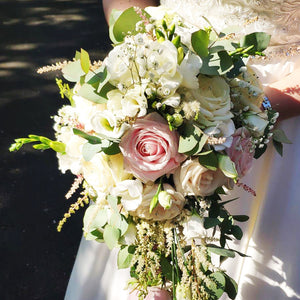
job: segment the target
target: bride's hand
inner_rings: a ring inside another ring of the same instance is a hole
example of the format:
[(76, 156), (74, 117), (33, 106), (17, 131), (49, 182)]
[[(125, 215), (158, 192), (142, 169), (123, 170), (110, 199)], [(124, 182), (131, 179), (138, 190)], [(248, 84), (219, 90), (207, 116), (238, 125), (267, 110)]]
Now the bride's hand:
[(144, 8), (148, 6), (154, 6), (159, 5), (159, 1), (157, 0), (102, 0), (103, 8), (106, 18), (107, 22), (109, 20), (109, 16), (112, 10), (113, 9), (124, 10), (128, 8), (133, 6), (137, 6), (141, 8)]
[(266, 87), (264, 91), (266, 95), (269, 99), (273, 108), (278, 111), (280, 115), (280, 119), (286, 119), (295, 116), (300, 115), (300, 67), (294, 71), (294, 72), (280, 80)]
[[(161, 289), (157, 287), (152, 287), (148, 288), (149, 293), (148, 294), (144, 299), (145, 300), (171, 300), (171, 297), (169, 293), (165, 290)], [(128, 300), (137, 300), (139, 299), (138, 294), (140, 293), (136, 290), (132, 292), (131, 292), (129, 296)]]

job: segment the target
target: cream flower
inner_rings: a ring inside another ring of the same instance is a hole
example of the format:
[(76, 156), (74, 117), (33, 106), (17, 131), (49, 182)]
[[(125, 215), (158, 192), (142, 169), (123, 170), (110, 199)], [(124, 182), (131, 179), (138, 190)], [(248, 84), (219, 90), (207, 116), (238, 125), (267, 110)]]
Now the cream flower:
[(200, 102), (200, 107), (199, 122), (203, 124), (208, 126), (215, 125), (221, 121), (225, 121), (230, 119), (234, 116), (230, 111), (231, 107), (230, 90), (229, 86), (223, 78), (219, 76), (209, 77), (203, 75), (199, 75), (198, 79), (199, 83), (199, 89), (191, 89), (190, 91), (194, 98)]
[(121, 137), (125, 132), (126, 130), (130, 128), (130, 125), (124, 122), (122, 122), (120, 118), (114, 115), (111, 111), (107, 110), (106, 111), (100, 112), (96, 112), (91, 119), (91, 122), (92, 128), (95, 132), (108, 138), (117, 139)]
[(247, 128), (251, 131), (254, 136), (258, 137), (263, 135), (265, 130), (265, 129), (269, 123), (267, 117), (265, 113), (259, 113), (261, 114), (253, 113), (248, 113), (245, 117), (244, 121), (245, 123)]
[(131, 178), (131, 175), (126, 172), (123, 168), (123, 158), (121, 154), (114, 155), (108, 156), (102, 152), (97, 154), (88, 162), (84, 161), (82, 164), (83, 175), (88, 184), (96, 190), (97, 194), (106, 193), (119, 182)]
[(65, 144), (66, 146), (65, 150), (65, 154), (57, 153), (59, 168), (62, 173), (65, 173), (69, 169), (75, 176), (81, 172), (81, 164), (82, 156), (81, 152), (83, 144), (85, 144), (86, 140), (74, 134), (71, 127), (64, 126), (60, 130), (60, 134), (57, 135), (57, 140)]
[(133, 180), (127, 180), (120, 182), (112, 189), (111, 194), (111, 195), (116, 196), (120, 196), (121, 198), (121, 202), (123, 206), (126, 211), (135, 211), (142, 202), (142, 199), (143, 185), (141, 181), (137, 179)]
[(134, 212), (131, 212), (132, 215), (137, 216), (144, 219), (148, 219), (156, 221), (167, 220), (171, 219), (179, 215), (182, 210), (185, 203), (185, 199), (182, 194), (176, 191), (171, 185), (167, 184), (163, 184), (163, 188), (165, 192), (169, 194), (171, 198), (171, 204), (170, 208), (166, 209), (158, 203), (156, 207), (155, 207), (150, 215), (149, 210), (151, 201), (157, 191), (158, 187), (157, 183), (153, 185), (146, 185), (144, 186), (142, 203), (139, 206)]
[(204, 167), (199, 163), (197, 159), (189, 159), (184, 162), (175, 172), (173, 176), (174, 181), (176, 188), (176, 190), (186, 196), (186, 195), (205, 196), (212, 195), (217, 188), (224, 185), (228, 182), (228, 178), (219, 170), (215, 171), (209, 170)]

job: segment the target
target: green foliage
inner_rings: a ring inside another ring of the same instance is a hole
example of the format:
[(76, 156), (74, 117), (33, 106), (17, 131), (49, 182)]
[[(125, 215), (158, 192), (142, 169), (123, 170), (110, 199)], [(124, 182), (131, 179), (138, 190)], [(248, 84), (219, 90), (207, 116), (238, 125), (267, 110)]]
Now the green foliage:
[(229, 276), (226, 274), (224, 274), (226, 282), (225, 283), (225, 291), (230, 299), (235, 299), (237, 295), (238, 290), (238, 286), (234, 279), (233, 279)]
[(268, 46), (270, 41), (271, 35), (268, 34), (263, 32), (255, 32), (250, 34), (249, 34), (242, 37), (240, 41), (240, 46), (246, 48), (247, 48), (251, 47), (251, 51), (246, 52), (252, 55), (256, 54), (261, 55), (261, 52), (265, 50)]
[(32, 143), (37, 143), (32, 146), (34, 149), (41, 150), (51, 149), (57, 152), (64, 154), (65, 152), (65, 144), (57, 141), (54, 141), (48, 138), (42, 136), (32, 135), (28, 135), (28, 138), (21, 138), (15, 139), (15, 143), (10, 146), (9, 150), (10, 152), (17, 151), (25, 144)]
[(194, 50), (201, 58), (206, 57), (207, 57), (209, 53), (208, 49), (209, 41), (209, 35), (207, 31), (201, 29), (197, 31), (192, 33), (191, 38), (191, 40), (192, 46)]
[(135, 247), (131, 245), (131, 246), (124, 245), (120, 248), (117, 259), (117, 264), (119, 269), (129, 268), (130, 267), (133, 256), (134, 255)]
[(63, 75), (65, 79), (71, 82), (79, 82), (81, 77), (81, 76), (85, 75), (85, 73), (82, 68), (80, 60), (76, 60), (66, 65), (62, 70)]
[(90, 66), (90, 60), (88, 52), (87, 52), (83, 49), (81, 49), (81, 53), (80, 60), (82, 70), (87, 74), (89, 72)]
[(73, 95), (73, 91), (72, 91), (67, 83), (63, 83), (61, 79), (56, 78), (56, 83), (59, 88), (61, 97), (63, 100), (65, 96), (66, 98), (67, 96), (72, 106), (73, 104), (73, 98), (72, 100)]
[(219, 168), (224, 174), (226, 176), (235, 180), (236, 179), (238, 178), (238, 174), (236, 170), (234, 162), (233, 163), (229, 156), (221, 154), (218, 154), (218, 162)]
[(209, 286), (209, 288), (213, 293), (215, 297), (214, 299), (219, 299), (222, 295), (224, 293), (225, 287), (225, 282), (226, 282), (224, 274), (221, 272), (215, 272), (210, 275), (210, 276), (213, 280)]
[(198, 160), (201, 165), (210, 170), (215, 171), (217, 170), (218, 166), (218, 158), (216, 154), (213, 150), (209, 150), (211, 151), (203, 152), (199, 153)]
[(121, 236), (121, 231), (118, 229), (108, 224), (107, 224), (104, 229), (103, 237), (106, 244), (110, 250), (111, 250), (118, 245), (118, 241)]
[(231, 258), (235, 257), (235, 254), (233, 250), (227, 249), (222, 248), (212, 244), (208, 244), (210, 245), (207, 245), (207, 248), (209, 252), (222, 256), (227, 257), (233, 257)]
[[(141, 16), (139, 15), (133, 7), (127, 9), (120, 13), (115, 11), (113, 15), (110, 19), (110, 27), (109, 31), (110, 37), (113, 43), (117, 44), (123, 41), (125, 36), (128, 32), (131, 32), (132, 34), (136, 33), (136, 23), (142, 20)], [(144, 11), (141, 12), (147, 16), (150, 16)]]

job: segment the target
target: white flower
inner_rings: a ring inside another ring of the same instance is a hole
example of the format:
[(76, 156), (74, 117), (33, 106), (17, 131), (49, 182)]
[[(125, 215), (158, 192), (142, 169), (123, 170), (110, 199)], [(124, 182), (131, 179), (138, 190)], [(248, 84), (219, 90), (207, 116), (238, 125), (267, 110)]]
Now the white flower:
[(202, 61), (200, 57), (190, 51), (188, 51), (184, 58), (179, 67), (179, 71), (183, 77), (183, 79), (181, 85), (183, 87), (194, 89), (198, 88), (199, 86), (197, 75), (199, 74), (200, 69), (202, 65)]
[(105, 110), (106, 108), (106, 104), (97, 104), (82, 97), (78, 95), (73, 95), (73, 102), (74, 100), (76, 114), (78, 118), (78, 122), (82, 125), (84, 126), (84, 130), (86, 131), (90, 131), (92, 130), (91, 119), (95, 112), (100, 112)]
[(204, 227), (204, 218), (199, 216), (199, 215), (194, 214), (191, 216), (187, 217), (187, 218), (183, 223), (183, 234), (186, 240), (186, 241), (191, 242), (191, 240), (196, 239), (200, 239), (206, 236), (207, 234), (207, 232), (205, 228)]
[(229, 86), (223, 78), (219, 76), (209, 77), (203, 75), (199, 75), (198, 79), (199, 83), (199, 89), (190, 89), (190, 93), (192, 94), (194, 98), (200, 102), (200, 107), (199, 122), (205, 125), (209, 126), (218, 124), (221, 121), (225, 121), (231, 119), (233, 115), (230, 110), (231, 108), (230, 90)]
[(136, 227), (133, 223), (129, 223), (127, 230), (123, 236), (122, 237), (122, 244), (129, 245), (133, 245), (135, 242), (136, 236), (137, 230), (136, 232)]
[(131, 175), (124, 170), (123, 165), (123, 156), (120, 154), (110, 156), (106, 155), (102, 152), (95, 155), (89, 162), (83, 161), (82, 166), (83, 175), (88, 184), (93, 187), (96, 191), (98, 195), (103, 193), (107, 193), (113, 187), (118, 183), (131, 177)]
[(119, 138), (123, 135), (126, 130), (130, 128), (130, 125), (124, 122), (122, 123), (120, 119), (114, 115), (111, 111), (107, 110), (106, 111), (100, 112), (95, 113), (91, 120), (92, 128), (95, 132), (108, 138), (118, 139)]
[(135, 117), (135, 116), (140, 117), (146, 115), (148, 105), (146, 97), (145, 97), (143, 89), (139, 85), (135, 85), (134, 88), (128, 90), (124, 96), (122, 100), (122, 108), (123, 114), (124, 116)]
[(65, 144), (66, 146), (65, 150), (65, 154), (57, 153), (59, 168), (63, 174), (69, 169), (73, 174), (78, 175), (81, 171), (81, 164), (82, 156), (81, 152), (83, 144), (85, 144), (86, 140), (74, 134), (71, 127), (65, 126), (61, 128), (60, 132), (57, 136), (57, 140)]
[(135, 211), (142, 202), (142, 199), (143, 185), (141, 181), (137, 179), (133, 180), (127, 180), (120, 182), (111, 190), (111, 194), (114, 196), (120, 196), (121, 198), (121, 202), (123, 206), (126, 211)]
[(234, 123), (231, 119), (226, 121), (225, 121), (215, 126), (211, 127), (209, 127), (203, 131), (207, 134), (207, 135), (218, 138), (225, 138), (225, 142), (221, 144), (212, 145), (216, 151), (221, 151), (231, 146), (233, 139), (232, 135), (233, 135), (235, 131), (235, 127)]
[(170, 195), (171, 199), (170, 204), (171, 204), (170, 208), (166, 209), (159, 203), (157, 205), (153, 210), (151, 215), (149, 211), (152, 199), (156, 193), (158, 188), (158, 184), (153, 185), (146, 185), (144, 186), (142, 203), (139, 206), (135, 211), (131, 212), (131, 215), (137, 216), (144, 219), (148, 219), (156, 221), (167, 220), (171, 219), (177, 216), (182, 210), (185, 203), (185, 199), (182, 194), (176, 191), (171, 185), (167, 184), (163, 184), (163, 189), (166, 193)]
[(186, 195), (205, 196), (212, 195), (217, 188), (228, 183), (228, 178), (219, 170), (215, 171), (209, 170), (202, 166), (198, 161), (198, 159), (189, 159), (184, 162), (175, 172), (173, 176), (174, 181), (176, 188), (176, 190), (186, 196)]
[(168, 209), (170, 208), (171, 204), (172, 197), (171, 196), (167, 191), (161, 191), (158, 195), (158, 199), (159, 203), (163, 208)]
[(261, 136), (264, 134), (265, 129), (269, 122), (268, 121), (264, 115), (265, 114), (248, 113), (245, 118), (244, 120), (247, 126), (247, 127), (256, 137)]

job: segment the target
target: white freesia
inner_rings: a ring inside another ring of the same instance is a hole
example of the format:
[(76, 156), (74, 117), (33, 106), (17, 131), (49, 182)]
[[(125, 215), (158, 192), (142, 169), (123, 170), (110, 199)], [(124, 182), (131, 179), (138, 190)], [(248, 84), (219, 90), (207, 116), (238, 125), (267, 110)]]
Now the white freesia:
[(57, 140), (65, 144), (66, 146), (65, 150), (65, 154), (57, 153), (59, 168), (63, 174), (69, 169), (73, 174), (77, 175), (81, 172), (81, 168), (82, 152), (81, 154), (83, 144), (85, 144), (86, 140), (74, 134), (72, 128), (64, 126), (60, 129), (60, 133), (57, 136)]
[(82, 161), (82, 169), (83, 175), (88, 184), (94, 188), (98, 195), (104, 193), (108, 193), (112, 187), (114, 187), (117, 183), (127, 179), (132, 176), (124, 170), (123, 165), (123, 156), (120, 154), (110, 156), (100, 152), (95, 155), (90, 161)]
[(118, 183), (111, 191), (111, 195), (121, 197), (121, 202), (123, 206), (126, 211), (135, 211), (142, 202), (142, 199), (143, 185), (141, 181), (137, 179), (133, 180), (125, 180), (121, 182)]
[(161, 191), (158, 195), (158, 199), (159, 203), (163, 208), (168, 209), (170, 208), (172, 199), (171, 195), (166, 191)]
[(200, 69), (202, 65), (202, 61), (200, 57), (190, 51), (188, 51), (184, 58), (179, 67), (179, 71), (183, 77), (183, 79), (181, 85), (183, 87), (194, 89), (198, 88), (199, 86), (197, 75), (199, 74)]
[(95, 132), (108, 138), (118, 139), (119, 138), (123, 135), (126, 130), (130, 128), (130, 125), (126, 123), (121, 121), (119, 117), (115, 116), (111, 111), (107, 110), (106, 111), (100, 112), (96, 112), (91, 119), (92, 128)]
[(264, 133), (265, 128), (266, 128), (269, 123), (267, 119), (267, 116), (264, 114), (248, 113), (250, 114), (247, 114), (244, 120), (245, 123), (248, 129), (257, 137), (262, 136)]
[(207, 134), (212, 137), (219, 138), (223, 138), (226, 140), (221, 144), (217, 144), (213, 145), (214, 149), (217, 151), (221, 151), (231, 146), (233, 139), (232, 135), (233, 135), (235, 131), (235, 127), (234, 123), (231, 119), (220, 123), (215, 126), (209, 127), (203, 131)]
[(171, 185), (167, 184), (163, 184), (163, 190), (171, 196), (170, 207), (171, 208), (165, 209), (159, 202), (153, 210), (151, 214), (149, 210), (151, 201), (156, 193), (158, 188), (158, 184), (151, 185), (146, 185), (144, 186), (142, 203), (139, 206), (134, 212), (131, 212), (132, 215), (137, 216), (144, 219), (148, 219), (156, 221), (167, 220), (171, 219), (177, 216), (182, 210), (185, 203), (185, 199), (182, 194), (176, 191)]
[(198, 79), (199, 85), (199, 89), (190, 89), (190, 92), (194, 98), (200, 102), (200, 107), (199, 122), (205, 125), (210, 126), (218, 124), (221, 121), (225, 121), (231, 119), (233, 115), (230, 110), (231, 108), (230, 90), (229, 86), (223, 78), (219, 76), (209, 77), (203, 75), (199, 75)]
[(205, 196), (212, 195), (217, 188), (228, 183), (228, 179), (219, 169), (216, 171), (209, 170), (202, 166), (198, 161), (198, 159), (189, 159), (184, 162), (175, 172), (173, 175), (174, 182), (176, 187), (176, 190), (186, 196), (186, 195)]

